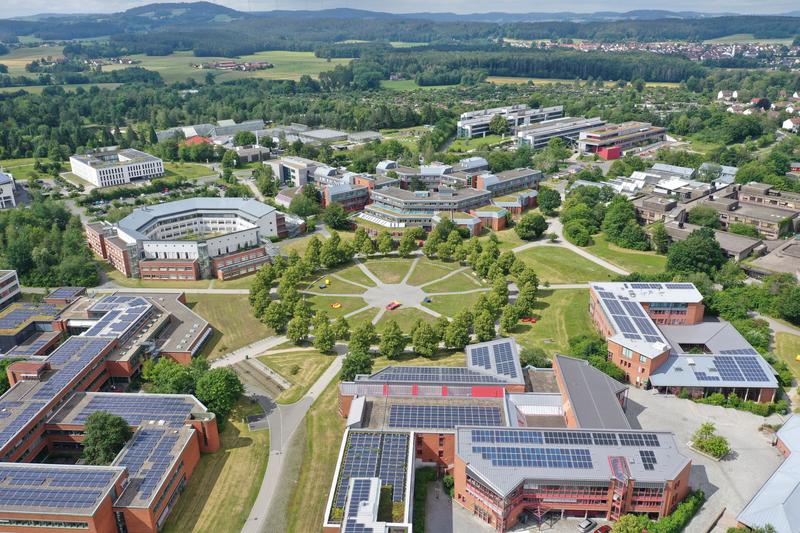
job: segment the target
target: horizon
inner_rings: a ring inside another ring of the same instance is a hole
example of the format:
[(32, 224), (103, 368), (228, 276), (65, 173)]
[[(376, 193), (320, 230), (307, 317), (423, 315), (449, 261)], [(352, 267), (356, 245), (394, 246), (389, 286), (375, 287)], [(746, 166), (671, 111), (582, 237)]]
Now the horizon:
[[(573, 13), (577, 15), (590, 15), (598, 13), (616, 13), (621, 14), (632, 11), (663, 11), (673, 13), (688, 12), (714, 16), (722, 16), (731, 14), (756, 16), (781, 15), (799, 11), (800, 7), (792, 0), (775, 0), (765, 3), (746, 0), (723, 2), (719, 0), (706, 1), (702, 7), (690, 0), (676, 0), (669, 9), (643, 6), (641, 0), (620, 0), (616, 2), (597, 2), (581, 1), (550, 4), (550, 8), (527, 9), (521, 0), (501, 0), (495, 3), (495, 9), (487, 11), (478, 9), (483, 4), (472, 0), (448, 0), (441, 3), (447, 6), (441, 9), (433, 9), (429, 2), (418, 0), (406, 0), (394, 5), (408, 7), (395, 9), (386, 8), (373, 0), (353, 0), (344, 5), (333, 2), (304, 0), (297, 5), (283, 6), (276, 0), (228, 0), (224, 2), (205, 0), (209, 3), (243, 12), (263, 13), (277, 11), (311, 12), (338, 9), (347, 9), (399, 15), (428, 14), (481, 15), (492, 13), (513, 14), (543, 13)], [(10, 0), (0, 17), (4, 19), (53, 15), (79, 15), (112, 14), (147, 5), (174, 3), (191, 4), (197, 2), (165, 2), (117, 0), (64, 0), (57, 5), (58, 9), (54, 10), (50, 0)], [(97, 7), (87, 9), (87, 5)]]

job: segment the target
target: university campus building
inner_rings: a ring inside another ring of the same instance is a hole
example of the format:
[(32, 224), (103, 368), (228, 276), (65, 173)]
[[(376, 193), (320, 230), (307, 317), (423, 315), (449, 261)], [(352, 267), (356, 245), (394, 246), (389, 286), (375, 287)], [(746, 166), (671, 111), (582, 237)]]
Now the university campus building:
[[(454, 501), (497, 530), (506, 531), (521, 522), (538, 521), (551, 517), (600, 517), (613, 520), (628, 512), (664, 517), (688, 494), (691, 463), (679, 450), (673, 433), (633, 430), (626, 415), (627, 387), (588, 365), (587, 361), (557, 355), (552, 369), (521, 368), (515, 340), (500, 338), (466, 347), (466, 367), (390, 367), (339, 384), (339, 412), (348, 419), (322, 529), (328, 533), (363, 530), (381, 532), (410, 531), (414, 470), (421, 466), (434, 466), (440, 474), (449, 473), (454, 476)], [(384, 497), (392, 499), (392, 516), (378, 514)], [(392, 488), (384, 493), (373, 490), (372, 485)]]
[(116, 224), (98, 222), (86, 224), (85, 231), (89, 247), (127, 277), (156, 280), (195, 280), (203, 278), (229, 279), (254, 272), (270, 259), (267, 247), (271, 237), (285, 237), (287, 233), (284, 216), (273, 207), (252, 199), (230, 198), (193, 198), (138, 208)]
[(518, 145), (537, 149), (546, 148), (551, 138), (560, 138), (565, 140), (568, 144), (577, 142), (581, 132), (605, 125), (607, 122), (598, 117), (588, 118), (563, 117), (545, 121), (518, 128), (516, 133)]
[(473, 111), (462, 113), (457, 123), (457, 137), (469, 139), (484, 136), (490, 133), (489, 125), (493, 117), (499, 115), (505, 119), (511, 132), (515, 133), (518, 129), (531, 124), (563, 117), (563, 106), (556, 106), (541, 108), (531, 108), (526, 104), (516, 104), (514, 105)]
[(666, 134), (666, 128), (654, 126), (649, 123), (632, 121), (618, 124), (609, 124), (580, 132), (578, 140), (578, 148), (581, 153), (596, 154), (605, 159), (615, 159), (620, 157), (624, 151), (632, 148), (665, 140)]
[(722, 320), (704, 320), (704, 308), (701, 295), (692, 283), (623, 283), (604, 282), (590, 284), (590, 300), (589, 311), (596, 328), (608, 341), (608, 359), (624, 371), (628, 381), (638, 387), (652, 387), (662, 392), (677, 394), (684, 391), (695, 397), (701, 397), (717, 392), (725, 394), (735, 393), (739, 398), (760, 402), (773, 402), (779, 386), (774, 371), (766, 361), (736, 330), (730, 323)]
[(99, 149), (70, 157), (71, 172), (80, 178), (98, 187), (106, 187), (125, 184), (138, 179), (148, 179), (162, 176), (164, 172), (164, 167), (161, 159), (141, 151), (129, 148), (125, 149), (114, 146)]
[[(23, 532), (56, 529), (84, 530), (100, 533), (153, 533), (160, 530), (197, 465), (201, 453), (218, 451), (220, 443), (215, 416), (191, 395), (121, 394), (146, 359), (165, 356), (187, 364), (211, 333), (209, 324), (184, 306), (183, 294), (114, 294), (97, 298), (84, 297), (79, 288), (62, 288), (51, 293), (45, 301), (70, 302), (65, 305), (45, 304), (11, 304), (0, 317), (0, 337), (5, 357), (22, 358), (7, 367), (10, 388), (0, 399), (0, 527), (7, 532)], [(46, 462), (50, 454), (78, 458), (89, 415), (101, 411), (121, 416), (135, 432), (109, 467)], [(5, 347), (10, 340), (20, 343), (10, 349)]]

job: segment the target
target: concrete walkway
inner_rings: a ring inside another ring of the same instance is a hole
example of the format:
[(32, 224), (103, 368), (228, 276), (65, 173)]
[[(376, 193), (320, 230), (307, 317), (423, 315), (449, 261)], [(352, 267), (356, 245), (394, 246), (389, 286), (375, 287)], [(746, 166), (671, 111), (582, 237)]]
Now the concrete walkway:
[(256, 357), (266, 351), (272, 348), (288, 341), (287, 337), (283, 336), (272, 336), (260, 340), (229, 353), (224, 357), (213, 360), (210, 364), (211, 368), (226, 367), (245, 360)]

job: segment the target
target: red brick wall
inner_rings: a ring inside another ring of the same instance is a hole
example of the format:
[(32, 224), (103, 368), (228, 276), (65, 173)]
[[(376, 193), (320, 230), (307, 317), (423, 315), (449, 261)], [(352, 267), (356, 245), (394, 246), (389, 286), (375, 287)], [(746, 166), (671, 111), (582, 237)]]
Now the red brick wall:
[(415, 451), (417, 459), (424, 462), (433, 463), (445, 468), (451, 468), (454, 462), (455, 450), (455, 434), (451, 433), (415, 433)]
[(85, 226), (85, 234), (88, 245), (93, 252), (105, 259), (107, 255), (105, 239), (102, 233), (98, 232), (89, 226)]
[(131, 264), (129, 254), (127, 250), (118, 247), (109, 241), (105, 241), (106, 243), (107, 259), (114, 268), (121, 272), (127, 277), (131, 277)]
[[(197, 260), (141, 260), (139, 263), (139, 274), (141, 279), (158, 280), (195, 280), (200, 279), (199, 265)], [(163, 268), (168, 270), (161, 270)]]

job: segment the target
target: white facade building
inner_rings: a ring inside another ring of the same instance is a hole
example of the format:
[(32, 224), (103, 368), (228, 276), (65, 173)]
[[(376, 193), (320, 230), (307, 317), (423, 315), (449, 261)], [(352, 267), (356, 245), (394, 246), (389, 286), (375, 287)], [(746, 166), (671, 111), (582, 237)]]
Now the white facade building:
[(16, 184), (12, 175), (4, 172), (0, 172), (0, 209), (12, 208), (16, 206), (15, 191), (16, 193)]
[(81, 155), (70, 156), (71, 169), (72, 173), (98, 187), (105, 187), (125, 184), (138, 179), (148, 179), (162, 176), (164, 172), (163, 161), (159, 158), (135, 149), (120, 149), (116, 147), (107, 147)]
[(18, 298), (20, 294), (20, 286), (16, 270), (0, 270), (0, 308), (4, 308), (4, 307)]

